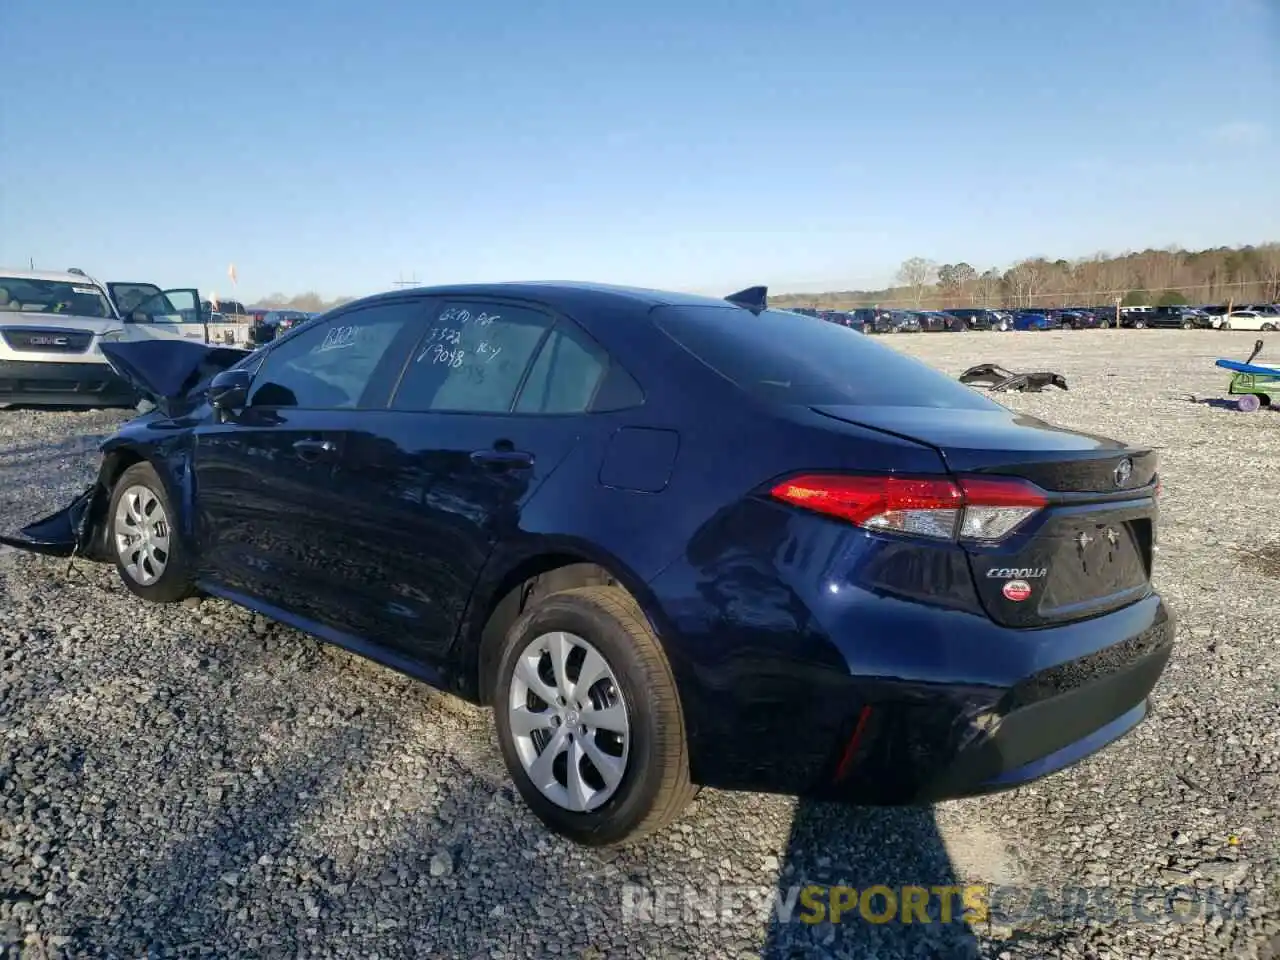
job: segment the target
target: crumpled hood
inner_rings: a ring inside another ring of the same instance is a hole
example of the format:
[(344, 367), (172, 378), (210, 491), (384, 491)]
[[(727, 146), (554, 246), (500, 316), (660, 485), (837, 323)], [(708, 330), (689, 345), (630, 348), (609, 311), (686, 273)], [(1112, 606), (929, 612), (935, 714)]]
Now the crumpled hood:
[(114, 371), (164, 411), (172, 401), (184, 399), (215, 374), (229, 368), (249, 355), (251, 351), (230, 347), (212, 346), (196, 341), (181, 339), (155, 339), (130, 342), (102, 342), (101, 347), (102, 354)]

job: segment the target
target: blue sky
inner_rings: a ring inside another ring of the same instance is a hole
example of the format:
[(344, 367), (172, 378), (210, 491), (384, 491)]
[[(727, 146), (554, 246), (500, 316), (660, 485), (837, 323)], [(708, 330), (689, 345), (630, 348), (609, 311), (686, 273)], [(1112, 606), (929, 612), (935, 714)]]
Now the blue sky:
[(401, 274), (429, 282), (511, 279), (585, 279), (711, 291), (764, 282), (776, 290), (883, 285), (907, 256), (1002, 266), (1023, 255), (1069, 256), (1173, 244), (1204, 246), (1280, 239), (1280, 0), (933, 0), (649, 1), (643, 4), (474, 0), (466, 4), (316, 0), (191, 0), (165, 5), (137, 0), (4, 0), (0, 35), (0, 264), (84, 268), (97, 276), (228, 291), (227, 264), (235, 261), (245, 299), (276, 291), (358, 295), (388, 288)]

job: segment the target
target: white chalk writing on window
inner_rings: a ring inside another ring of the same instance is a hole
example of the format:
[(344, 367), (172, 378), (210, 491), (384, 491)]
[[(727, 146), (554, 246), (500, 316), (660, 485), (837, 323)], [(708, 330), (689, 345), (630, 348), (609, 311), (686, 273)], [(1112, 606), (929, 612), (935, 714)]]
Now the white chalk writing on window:
[(351, 325), (336, 326), (328, 330), (321, 344), (316, 348), (315, 352), (325, 352), (354, 346), (357, 340), (358, 331), (356, 327)]

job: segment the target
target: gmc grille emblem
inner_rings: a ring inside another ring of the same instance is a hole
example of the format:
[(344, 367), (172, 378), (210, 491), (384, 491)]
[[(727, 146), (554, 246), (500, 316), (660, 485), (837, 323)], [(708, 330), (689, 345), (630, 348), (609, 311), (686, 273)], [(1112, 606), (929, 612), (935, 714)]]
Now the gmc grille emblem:
[(67, 346), (69, 342), (67, 337), (63, 336), (37, 336), (28, 337), (28, 344), (35, 346)]

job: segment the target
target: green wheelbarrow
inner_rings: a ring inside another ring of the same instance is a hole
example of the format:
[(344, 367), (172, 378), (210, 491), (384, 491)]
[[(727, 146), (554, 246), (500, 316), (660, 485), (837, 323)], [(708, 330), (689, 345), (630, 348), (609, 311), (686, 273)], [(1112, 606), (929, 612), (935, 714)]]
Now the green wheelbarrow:
[(1280, 402), (1280, 368), (1262, 366), (1252, 363), (1263, 348), (1263, 340), (1257, 340), (1249, 358), (1243, 362), (1226, 359), (1217, 359), (1216, 366), (1232, 371), (1228, 393), (1238, 397), (1237, 408), (1244, 412), (1253, 412), (1264, 406), (1271, 406), (1274, 398)]

